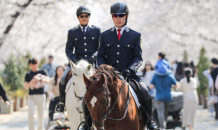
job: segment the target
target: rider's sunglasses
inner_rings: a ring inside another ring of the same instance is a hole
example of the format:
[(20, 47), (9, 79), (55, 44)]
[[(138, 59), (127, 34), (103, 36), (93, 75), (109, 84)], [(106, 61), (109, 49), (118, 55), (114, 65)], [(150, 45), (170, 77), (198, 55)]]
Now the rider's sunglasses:
[(83, 17), (88, 18), (89, 17), (88, 13), (87, 15), (81, 15), (78, 17), (83, 18), (85, 18)]
[(120, 18), (125, 16), (125, 14), (113, 14), (112, 16), (116, 18), (119, 16)]

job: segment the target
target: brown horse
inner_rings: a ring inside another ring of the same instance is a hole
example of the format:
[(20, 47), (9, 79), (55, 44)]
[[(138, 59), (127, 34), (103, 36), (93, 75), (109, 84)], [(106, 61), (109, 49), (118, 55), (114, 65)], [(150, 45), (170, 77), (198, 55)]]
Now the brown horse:
[(87, 90), (84, 99), (91, 114), (92, 120), (92, 129), (97, 130), (105, 130), (103, 129), (110, 130), (145, 130), (146, 122), (145, 123), (145, 119), (144, 115), (139, 123), (138, 109), (134, 100), (129, 90), (129, 88), (126, 82), (120, 79), (117, 74), (111, 66), (107, 65), (102, 65), (100, 66), (99, 66), (95, 74), (89, 79), (84, 75), (83, 74), (84, 81), (87, 87)]

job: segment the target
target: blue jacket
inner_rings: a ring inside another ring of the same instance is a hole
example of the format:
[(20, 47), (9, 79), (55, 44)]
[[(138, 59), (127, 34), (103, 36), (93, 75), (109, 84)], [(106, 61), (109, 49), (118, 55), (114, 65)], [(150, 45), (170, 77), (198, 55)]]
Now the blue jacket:
[(156, 95), (155, 100), (170, 102), (172, 100), (171, 93), (171, 88), (173, 84), (174, 86), (177, 82), (175, 78), (172, 73), (168, 72), (170, 73), (161, 74), (161, 76), (159, 73), (155, 73), (151, 82), (151, 84), (153, 84), (155, 86), (156, 90)]
[(112, 66), (116, 69), (118, 67), (121, 71), (122, 72), (126, 69), (131, 69), (134, 73), (131, 78), (138, 80), (141, 79), (135, 75), (137, 71), (142, 64), (142, 58), (141, 39), (141, 34), (127, 27), (124, 30), (122, 35), (121, 36), (120, 40), (118, 40), (117, 32), (115, 27), (111, 28), (112, 29), (107, 30), (101, 34), (100, 45), (98, 52), (97, 61), (98, 67), (102, 64), (107, 64)]
[(93, 54), (96, 54), (97, 57), (97, 52), (99, 44), (99, 40), (101, 31), (101, 29), (97, 27), (92, 25), (87, 27), (87, 29), (85, 35), (83, 33), (79, 25), (73, 28), (68, 31), (68, 37), (66, 45), (66, 50), (65, 48), (66, 54), (73, 62), (79, 61), (77, 60), (83, 59), (87, 60), (93, 56)]

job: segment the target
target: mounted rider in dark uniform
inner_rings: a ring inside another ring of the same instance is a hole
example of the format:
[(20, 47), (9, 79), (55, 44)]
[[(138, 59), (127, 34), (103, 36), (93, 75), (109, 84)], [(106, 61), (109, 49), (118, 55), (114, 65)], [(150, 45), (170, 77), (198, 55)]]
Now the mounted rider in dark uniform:
[[(76, 14), (80, 23), (81, 24), (73, 28), (68, 31), (68, 37), (66, 45), (66, 56), (76, 64), (79, 60), (83, 59), (87, 60), (90, 64), (96, 63), (96, 59), (98, 51), (99, 41), (101, 30), (100, 28), (92, 25), (88, 25), (89, 20), (91, 13), (90, 9), (85, 6), (81, 6), (77, 9)], [(57, 105), (56, 110), (58, 112), (63, 112), (65, 107), (65, 95), (66, 95), (65, 91), (66, 85), (65, 80), (67, 75), (71, 69), (70, 65), (68, 63), (68, 66), (65, 71), (61, 78), (61, 80), (59, 86), (60, 98), (61, 102)], [(83, 103), (83, 108), (84, 118), (86, 118), (88, 111), (88, 110), (85, 103)], [(81, 130), (86, 130), (87, 126), (83, 125)]]
[[(107, 64), (112, 66), (116, 69), (114, 70), (121, 72), (126, 79), (126, 77), (132, 79), (133, 79), (137, 81), (140, 87), (141, 91), (142, 102), (141, 104), (143, 108), (147, 111), (150, 117), (151, 117), (152, 113), (152, 100), (149, 92), (147, 88), (143, 82), (142, 82), (140, 77), (136, 75), (137, 71), (142, 64), (142, 59), (141, 38), (141, 34), (131, 29), (126, 26), (129, 12), (127, 5), (123, 3), (119, 2), (112, 5), (110, 13), (111, 13), (113, 21), (115, 25), (115, 26), (108, 30), (107, 30), (101, 34), (100, 46), (99, 49), (97, 59), (98, 67), (102, 64)], [(148, 122), (148, 126), (149, 130), (159, 130), (159, 129), (156, 123), (150, 120)]]

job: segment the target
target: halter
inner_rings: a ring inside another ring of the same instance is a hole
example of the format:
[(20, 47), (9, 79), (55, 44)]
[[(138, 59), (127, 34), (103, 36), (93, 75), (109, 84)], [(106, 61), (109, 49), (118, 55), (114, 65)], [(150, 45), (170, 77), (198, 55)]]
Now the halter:
[[(105, 120), (108, 119), (112, 121), (119, 121), (125, 118), (127, 113), (129, 102), (129, 86), (128, 88), (127, 103), (126, 110), (125, 108), (124, 116), (122, 118), (118, 119), (108, 118), (109, 115), (114, 108), (115, 104), (116, 104), (122, 92), (125, 85), (125, 80), (122, 86), (121, 91), (120, 90), (119, 95), (114, 103), (111, 108), (112, 109), (109, 109), (110, 105), (109, 99), (110, 93), (108, 90), (108, 88), (107, 90), (104, 84), (101, 88), (100, 88), (96, 90), (91, 91), (94, 92), (98, 92), (102, 90), (103, 89), (105, 90), (106, 89), (107, 104), (108, 104), (106, 113), (98, 120), (96, 121), (92, 120), (93, 124), (94, 125), (103, 127), (104, 125)], [(104, 122), (101, 124), (97, 124), (102, 120), (104, 119)], [(116, 77), (118, 77), (113, 74), (112, 75)], [(88, 87), (87, 89), (86, 87), (87, 91), (89, 91)], [(108, 72), (111, 74), (109, 71)]]

